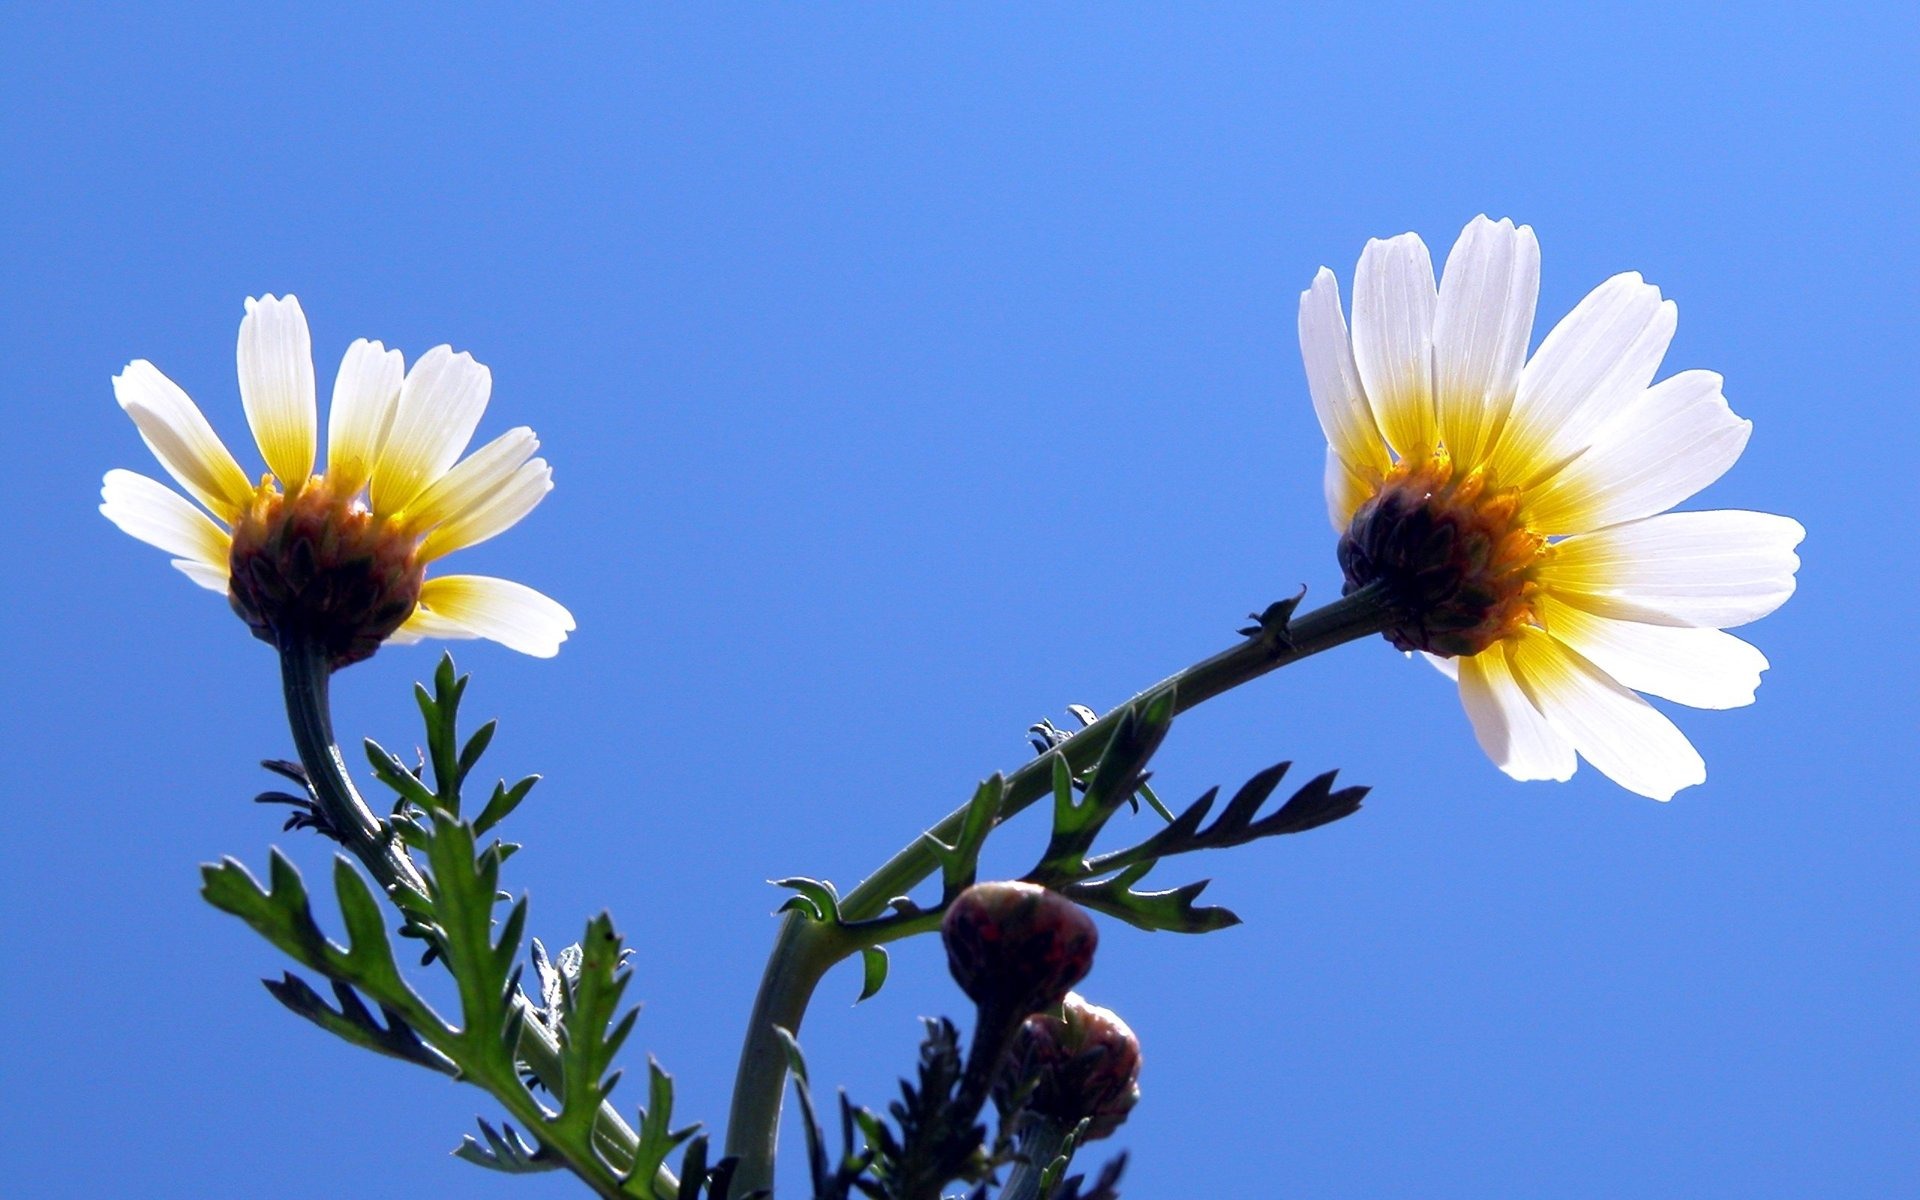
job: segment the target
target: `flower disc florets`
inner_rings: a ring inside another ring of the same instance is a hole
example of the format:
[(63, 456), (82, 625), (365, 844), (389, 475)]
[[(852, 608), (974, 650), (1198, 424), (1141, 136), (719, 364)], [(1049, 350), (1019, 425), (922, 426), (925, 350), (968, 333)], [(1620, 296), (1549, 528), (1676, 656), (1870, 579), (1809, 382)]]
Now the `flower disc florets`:
[(1532, 619), (1533, 573), (1547, 549), (1545, 539), (1527, 528), (1518, 517), (1520, 490), (1492, 488), (1484, 469), (1457, 476), (1444, 450), (1416, 461), (1404, 460), (1393, 468), (1378, 490), (1357, 509), (1337, 548), (1348, 594), (1369, 584), (1384, 584), (1388, 604), (1402, 616), (1384, 634), (1398, 649), (1452, 656), (1477, 654)]
[(1137, 1038), (1124, 1021), (1111, 1010), (1091, 1004), (1076, 993), (1068, 993), (1058, 1014), (1046, 1011), (1030, 1015), (1023, 1024), (996, 1087), (996, 1098), (1004, 1110), (1020, 1100), (1019, 1091), (1030, 1079), (1034, 1085), (1023, 1101), (1025, 1110), (1071, 1128), (1083, 1119), (1090, 1121), (1084, 1137), (1089, 1140), (1110, 1136), (1124, 1121), (1139, 1099), (1140, 1046)]
[(394, 523), (376, 518), (358, 497), (340, 497), (321, 475), (287, 496), (268, 479), (259, 486), (250, 505), (237, 518), (232, 533), (229, 598), (233, 609), (259, 638), (281, 648), (302, 641), (323, 646), (333, 669), (366, 659), (409, 618), (419, 600), (425, 571), (416, 551), (419, 540)]

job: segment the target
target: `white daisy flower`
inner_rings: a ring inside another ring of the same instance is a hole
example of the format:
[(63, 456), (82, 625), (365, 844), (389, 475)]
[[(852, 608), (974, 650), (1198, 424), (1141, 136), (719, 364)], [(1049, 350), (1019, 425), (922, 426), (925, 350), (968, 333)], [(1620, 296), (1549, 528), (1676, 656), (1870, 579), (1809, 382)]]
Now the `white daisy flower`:
[(426, 566), (448, 553), (483, 542), (517, 523), (551, 490), (551, 471), (530, 428), (515, 428), (461, 460), (490, 397), (491, 373), (468, 354), (437, 346), (404, 371), (402, 353), (361, 338), (348, 347), (334, 383), (325, 473), (316, 475), (317, 422), (314, 374), (307, 321), (295, 296), (247, 299), (237, 350), (240, 398), (268, 471), (255, 486), (186, 393), (146, 360), (132, 361), (113, 381), (116, 397), (164, 468), (202, 508), (152, 478), (121, 469), (104, 476), (102, 513), (123, 530), (176, 556), (173, 564), (200, 586), (224, 593), (258, 636), (283, 647), (299, 638), (322, 644), (334, 668), (369, 657), (382, 641), (484, 637), (533, 656), (552, 656), (576, 624), (564, 606), (518, 582), (475, 575), (426, 575)]
[(1675, 330), (1676, 307), (1636, 273), (1618, 274), (1595, 289), (1526, 357), (1539, 287), (1539, 248), (1531, 228), (1481, 216), (1462, 231), (1437, 288), (1427, 248), (1414, 233), (1368, 243), (1356, 269), (1351, 337), (1334, 274), (1323, 268), (1300, 302), (1299, 333), (1313, 403), (1328, 441), (1326, 491), (1349, 592), (1373, 583), (1399, 614), (1386, 637), (1403, 650), (1424, 652), (1455, 680), (1480, 745), (1515, 779), (1568, 779), (1578, 754), (1628, 790), (1662, 800), (1705, 778), (1704, 763), (1684, 735), (1636, 691), (1705, 709), (1751, 704), (1767, 660), (1757, 649), (1723, 631), (1769, 614), (1793, 593), (1803, 527), (1789, 518), (1747, 511), (1667, 512), (1727, 471), (1746, 445), (1751, 424), (1729, 411), (1718, 374), (1694, 369), (1652, 382)]

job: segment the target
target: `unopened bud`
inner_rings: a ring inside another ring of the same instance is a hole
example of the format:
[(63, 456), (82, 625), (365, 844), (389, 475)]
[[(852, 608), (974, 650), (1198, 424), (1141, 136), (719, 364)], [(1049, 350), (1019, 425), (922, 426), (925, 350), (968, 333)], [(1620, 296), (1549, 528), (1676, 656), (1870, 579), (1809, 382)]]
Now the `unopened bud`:
[(979, 1006), (1010, 1014), (1010, 1019), (1056, 1006), (1090, 970), (1098, 938), (1096, 925), (1084, 910), (1054, 891), (1026, 882), (995, 882), (970, 886), (955, 899), (942, 921), (942, 933), (951, 972), (965, 993)]
[(1071, 992), (1064, 1000), (1059, 1015), (1050, 1012), (1034, 1013), (1023, 1023), (994, 1092), (1003, 1109), (1013, 1105), (1022, 1087), (1032, 1080), (1032, 1090), (1024, 1097), (1024, 1110), (1068, 1129), (1084, 1119), (1090, 1123), (1083, 1137), (1088, 1140), (1110, 1136), (1127, 1117), (1139, 1098), (1140, 1047), (1136, 1036), (1118, 1015)]

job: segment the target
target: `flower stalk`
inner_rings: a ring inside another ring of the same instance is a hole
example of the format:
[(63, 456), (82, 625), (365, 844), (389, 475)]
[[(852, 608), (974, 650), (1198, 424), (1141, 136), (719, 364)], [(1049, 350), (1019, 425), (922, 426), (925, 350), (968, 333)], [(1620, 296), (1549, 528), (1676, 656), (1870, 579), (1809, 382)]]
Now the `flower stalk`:
[[(864, 947), (835, 926), (792, 911), (783, 920), (756, 996), (736, 1073), (725, 1152), (741, 1159), (736, 1181), (743, 1194), (771, 1187), (788, 1059), (780, 1029), (797, 1036), (815, 987), (831, 967)], [(1237, 645), (1193, 665), (1139, 695), (1173, 689), (1176, 714), (1275, 670), (1335, 646), (1382, 632), (1396, 617), (1383, 588), (1368, 586), (1296, 618), (1289, 607), (1276, 606), (1277, 618), (1263, 618), (1257, 631)], [(898, 852), (841, 901), (840, 914), (847, 922), (872, 918), (940, 868), (932, 842), (953, 842), (968, 812), (964, 805)], [(996, 822), (1004, 822), (1051, 792), (1051, 755), (1026, 762), (1007, 776), (1005, 798)], [(1093, 767), (1114, 733), (1127, 706), (1123, 704), (1069, 737), (1056, 748), (1076, 775)], [(924, 929), (916, 926), (891, 931), (890, 941)]]
[[(327, 647), (318, 639), (291, 637), (280, 640), (282, 681), (290, 729), (316, 805), (329, 830), (352, 853), (391, 898), (403, 889), (425, 896), (428, 886), (404, 845), (364, 802), (353, 784), (333, 734), (329, 684), (332, 671)], [(521, 1020), (516, 1054), (543, 1084), (559, 1097), (565, 1084), (560, 1046), (551, 1031), (537, 1019)], [(613, 1164), (632, 1164), (639, 1143), (636, 1133), (610, 1105), (600, 1105), (593, 1137)], [(677, 1195), (679, 1181), (663, 1163), (655, 1174), (654, 1191), (661, 1196)], [(512, 1002), (524, 1008), (527, 1001), (516, 993)]]

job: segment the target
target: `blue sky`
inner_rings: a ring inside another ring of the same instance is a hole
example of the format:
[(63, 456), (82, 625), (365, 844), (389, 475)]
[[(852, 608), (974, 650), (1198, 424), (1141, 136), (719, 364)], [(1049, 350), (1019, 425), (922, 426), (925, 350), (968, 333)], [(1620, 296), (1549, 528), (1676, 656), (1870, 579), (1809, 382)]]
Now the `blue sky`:
[[(1659, 4), (1574, 16), (1570, 6), (1086, 9), (481, 7), (16, 9), (0, 57), (0, 390), (13, 466), (0, 477), (9, 588), (4, 994), (15, 1025), (0, 1165), (17, 1195), (563, 1196), (569, 1180), (494, 1178), (447, 1157), (486, 1097), (336, 1043), (279, 1010), (254, 982), (282, 965), (250, 932), (198, 901), (196, 863), (285, 846), (313, 875), (327, 852), (246, 800), (271, 782), (253, 762), (289, 752), (271, 657), (224, 609), (94, 512), (106, 468), (153, 469), (108, 383), (129, 358), (153, 358), (244, 448), (231, 356), (244, 296), (292, 290), (306, 304), (323, 381), (353, 337), (469, 349), (495, 373), (483, 438), (524, 422), (539, 430), (558, 488), (526, 525), (462, 558), (566, 601), (581, 628), (553, 662), (462, 644), (475, 714), (502, 717), (492, 769), (547, 776), (518, 823), (535, 933), (560, 943), (608, 906), (638, 949), (632, 1067), (650, 1052), (679, 1078), (682, 1115), (718, 1124), (781, 876), (805, 872), (849, 884), (994, 771), (1023, 759), (1025, 725), (1074, 701), (1101, 707), (1229, 643), (1241, 615), (1301, 586), (1325, 600), (1340, 582), (1319, 492), (1322, 452), (1293, 341), (1295, 299), (1323, 263), (1347, 279), (1365, 238), (1416, 229), (1440, 252), (1476, 212), (1531, 222), (1545, 250), (1539, 333), (1599, 280), (1636, 268), (1680, 304), (1668, 370), (1714, 368), (1755, 433), (1743, 461), (1692, 505), (1781, 511), (1807, 525), (1799, 596), (1748, 634), (1774, 663), (1753, 708), (1674, 714), (1709, 762), (1709, 782), (1659, 806), (1584, 770), (1569, 785), (1514, 784), (1485, 762), (1446, 683), (1376, 640), (1292, 668), (1184, 717), (1156, 765), (1162, 792), (1185, 799), (1286, 757), (1376, 789), (1353, 821), (1198, 864), (1246, 926), (1197, 940), (1110, 927), (1088, 994), (1124, 1013), (1145, 1042), (1144, 1102), (1114, 1144), (1134, 1151), (1128, 1195), (1376, 1197), (1887, 1196), (1915, 1186), (1917, 871), (1912, 527), (1915, 17), (1905, 5), (1730, 9)], [(855, 1010), (852, 974), (830, 977), (805, 1032), (816, 1074), (879, 1104), (910, 1057), (919, 1013), (965, 1014), (931, 940), (901, 947), (889, 990)], [(398, 746), (415, 740), (410, 690), (439, 649), (389, 649), (337, 681), (337, 723)], [(1044, 832), (1024, 821), (998, 836), (989, 861), (1024, 870)]]

